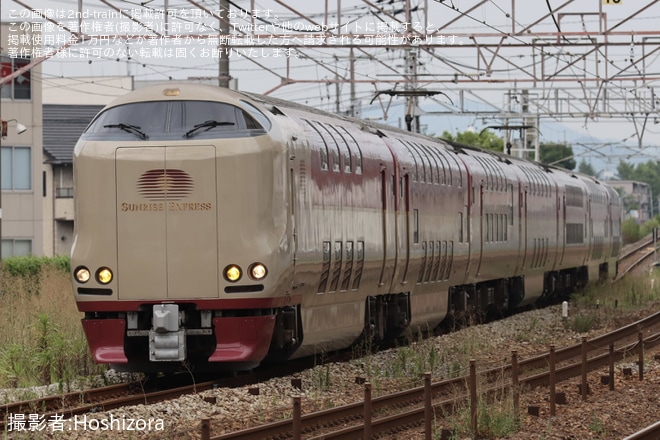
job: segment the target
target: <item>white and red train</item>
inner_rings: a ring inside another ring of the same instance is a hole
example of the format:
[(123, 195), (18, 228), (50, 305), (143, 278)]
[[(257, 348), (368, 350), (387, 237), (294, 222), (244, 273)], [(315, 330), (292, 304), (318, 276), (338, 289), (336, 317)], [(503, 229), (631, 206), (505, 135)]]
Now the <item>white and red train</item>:
[(182, 362), (195, 369), (249, 369), (266, 359), (281, 360), (347, 347), (364, 335), (379, 341), (434, 327), (449, 316), (473, 311), (506, 311), (555, 297), (564, 297), (586, 283), (614, 275), (621, 240), (622, 201), (613, 189), (592, 177), (327, 113), (279, 100), (203, 85), (170, 84), (137, 90), (114, 101), (98, 114), (77, 143), (74, 154), (76, 228), (72, 259), (74, 292), (79, 310), (85, 313), (82, 323), (95, 360), (123, 370), (162, 371), (181, 368)]

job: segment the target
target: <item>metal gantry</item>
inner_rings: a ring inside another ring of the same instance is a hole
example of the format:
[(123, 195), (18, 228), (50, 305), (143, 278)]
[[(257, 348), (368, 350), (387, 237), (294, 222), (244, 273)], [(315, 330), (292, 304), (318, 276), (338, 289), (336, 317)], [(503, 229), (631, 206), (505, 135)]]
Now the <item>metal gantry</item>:
[[(4, 12), (14, 22), (43, 22), (44, 53), (31, 57), (37, 62), (47, 58), (104, 58), (151, 67), (153, 74), (169, 75), (181, 50), (188, 55), (177, 64), (186, 77), (213, 78), (226, 87), (233, 78), (241, 81), (241, 87), (267, 94), (281, 95), (358, 116), (365, 103), (374, 102), (386, 118), (394, 103), (405, 100), (405, 112), (409, 127), (418, 131), (420, 114), (467, 115), (502, 124), (533, 125), (537, 134), (540, 120), (580, 120), (592, 124), (615, 119), (627, 123), (641, 148), (649, 126), (658, 123), (659, 100), (654, 89), (660, 77), (660, 30), (655, 24), (660, 16), (659, 1), (605, 0), (553, 0), (532, 2), (517, 0), (319, 0), (315, 1), (251, 0), (77, 0), (68, 8), (38, 0), (10, 0)], [(538, 143), (538, 136), (529, 131), (521, 136), (520, 152), (530, 150), (530, 143)]]

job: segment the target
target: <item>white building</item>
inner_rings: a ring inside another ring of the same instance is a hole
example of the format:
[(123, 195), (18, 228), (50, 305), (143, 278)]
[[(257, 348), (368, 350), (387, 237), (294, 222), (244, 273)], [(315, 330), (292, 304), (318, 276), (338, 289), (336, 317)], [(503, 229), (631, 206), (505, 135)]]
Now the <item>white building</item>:
[[(33, 254), (43, 256), (43, 237), (44, 225), (43, 218), (42, 133), (41, 66), (34, 66), (0, 87), (0, 118), (7, 122), (7, 134), (1, 138), (1, 170), (0, 227), (2, 242), (2, 257)], [(31, 62), (33, 42), (38, 42), (30, 28), (23, 30), (16, 24), (0, 23), (0, 57), (1, 77), (6, 77)], [(19, 135), (16, 129), (19, 123), (28, 128)]]

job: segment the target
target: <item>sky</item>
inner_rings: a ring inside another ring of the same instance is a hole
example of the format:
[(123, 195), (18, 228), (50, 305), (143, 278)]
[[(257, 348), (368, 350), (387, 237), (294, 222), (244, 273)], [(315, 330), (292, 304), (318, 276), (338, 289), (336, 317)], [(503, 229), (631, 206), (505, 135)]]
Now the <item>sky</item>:
[[(403, 0), (291, 0), (230, 0), (229, 16), (232, 50), (229, 60), (230, 73), (239, 89), (276, 96), (328, 110), (345, 112), (357, 104), (363, 117), (402, 126), (407, 107), (405, 79), (415, 78), (412, 89), (428, 92), (416, 102), (422, 128), (430, 135), (506, 125), (527, 125), (531, 119), (520, 116), (525, 110), (523, 101), (529, 95), (531, 113), (540, 113), (539, 141), (572, 143), (579, 160), (589, 161), (599, 171), (612, 174), (620, 160), (637, 162), (660, 159), (660, 129), (654, 92), (660, 73), (660, 32), (655, 25), (660, 17), (660, 3), (656, 0), (410, 0), (411, 13), (407, 17)], [(220, 10), (219, 0), (107, 0), (82, 0), (83, 20), (76, 19), (79, 0), (1, 0), (1, 20), (40, 29), (43, 54), (64, 46), (78, 26), (94, 40), (72, 45), (43, 63), (43, 86), (57, 77), (131, 75), (137, 80), (173, 80), (217, 78), (219, 20), (212, 15)], [(294, 49), (285, 49), (284, 43), (297, 43)], [(559, 28), (565, 35), (561, 41), (556, 37)], [(432, 49), (419, 43), (434, 42)], [(133, 35), (129, 41), (118, 35)], [(349, 48), (356, 41), (362, 46)]]

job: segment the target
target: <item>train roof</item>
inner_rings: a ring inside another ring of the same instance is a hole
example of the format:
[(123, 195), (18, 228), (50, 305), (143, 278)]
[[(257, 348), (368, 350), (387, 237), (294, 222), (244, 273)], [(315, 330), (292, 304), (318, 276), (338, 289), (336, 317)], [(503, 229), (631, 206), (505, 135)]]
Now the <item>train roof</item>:
[(389, 133), (408, 136), (444, 144), (448, 148), (458, 153), (470, 151), (480, 152), (491, 155), (497, 160), (508, 163), (519, 162), (525, 162), (541, 168), (546, 172), (559, 172), (572, 174), (576, 177), (586, 178), (598, 184), (602, 183), (598, 179), (559, 167), (553, 166), (530, 160), (510, 156), (503, 153), (457, 142), (406, 131), (400, 128), (339, 114), (329, 112), (310, 106), (274, 97), (243, 91), (236, 91), (212, 85), (187, 83), (183, 82), (168, 82), (158, 85), (150, 86), (132, 91), (116, 99), (105, 107), (112, 107), (133, 102), (168, 100), (220, 100), (240, 106), (240, 100), (249, 100), (260, 104), (276, 115), (286, 115), (286, 110), (291, 109), (302, 112), (309, 113), (353, 123), (379, 136), (388, 136)]

